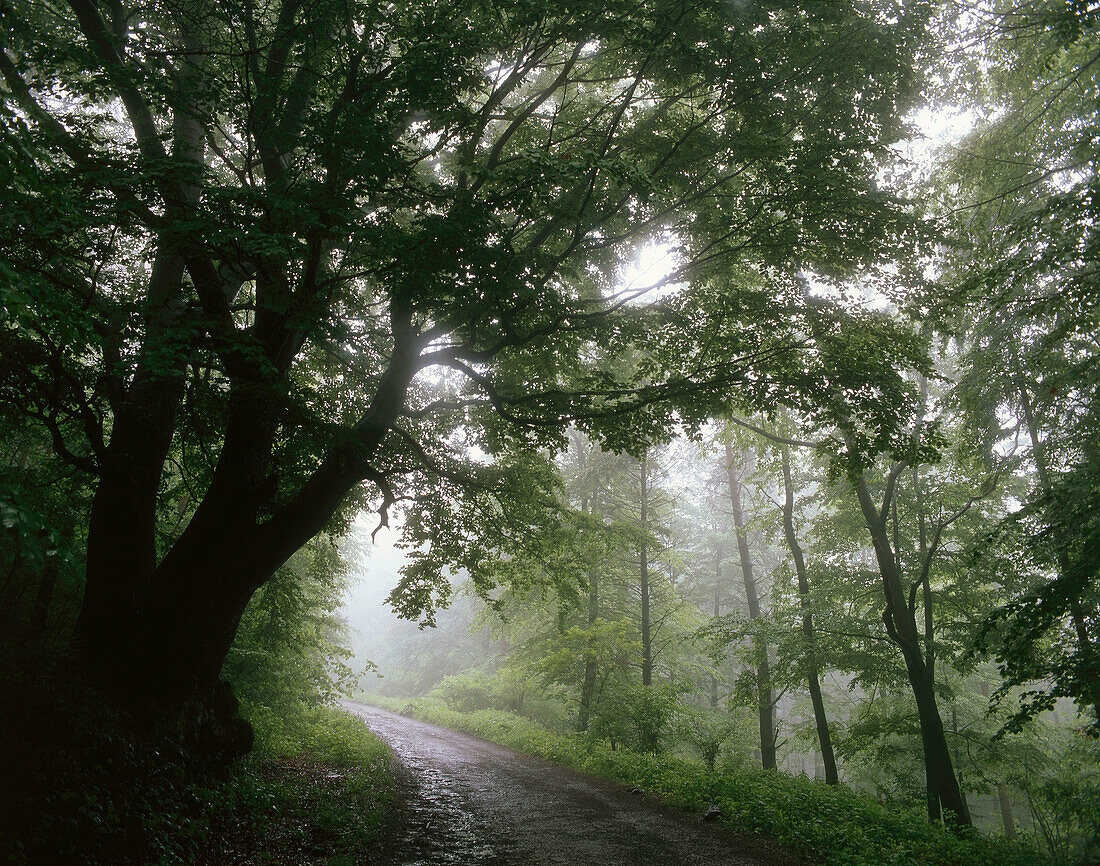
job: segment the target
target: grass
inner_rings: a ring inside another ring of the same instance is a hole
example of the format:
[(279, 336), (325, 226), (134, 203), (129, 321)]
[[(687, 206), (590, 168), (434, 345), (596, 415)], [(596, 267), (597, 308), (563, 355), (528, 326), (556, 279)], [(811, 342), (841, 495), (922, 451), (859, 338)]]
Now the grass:
[[(318, 862), (336, 865), (358, 861), (357, 853), (375, 837), (394, 793), (387, 749), (360, 721), (334, 708), (316, 707), (291, 717), (253, 713), (258, 733), (257, 749), (235, 767), (228, 784), (207, 801), (213, 808), (211, 828), (197, 840), (198, 863), (287, 863)], [(196, 862), (196, 858), (184, 856), (178, 862)]]
[(706, 769), (701, 765), (673, 755), (654, 755), (612, 750), (583, 736), (551, 732), (532, 720), (507, 712), (487, 710), (462, 713), (422, 700), (410, 702), (364, 695), (361, 700), (448, 728), (463, 731), (582, 772), (641, 789), (681, 808), (700, 813), (712, 804), (721, 808), (721, 820), (741, 832), (765, 837), (809, 860), (836, 866), (870, 866), (928, 864), (939, 866), (1036, 866), (1050, 862), (1044, 854), (1025, 845), (982, 836), (970, 829), (957, 835), (928, 823), (921, 813), (885, 808), (873, 799), (842, 786), (828, 786), (812, 780), (756, 770)]
[(356, 853), (376, 835), (393, 794), (387, 748), (359, 721), (333, 708), (313, 707), (279, 713), (261, 710), (250, 713), (257, 730), (257, 750), (228, 768), (197, 765), (172, 744), (157, 739), (111, 707), (67, 669), (63, 660), (21, 660), (18, 666), (0, 662), (0, 755), (0, 864), (108, 864), (122, 866), (209, 864), (353, 863)]

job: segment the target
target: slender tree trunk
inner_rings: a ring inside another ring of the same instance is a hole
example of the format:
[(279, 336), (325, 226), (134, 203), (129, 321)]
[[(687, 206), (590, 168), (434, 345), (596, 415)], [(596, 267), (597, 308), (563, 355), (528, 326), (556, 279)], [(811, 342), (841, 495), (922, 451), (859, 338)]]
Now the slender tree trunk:
[(838, 773), (820, 685), (819, 670), (816, 654), (816, 642), (812, 614), (809, 603), (809, 588), (804, 556), (794, 528), (793, 515), (794, 494), (791, 476), (789, 449), (783, 445), (782, 454), (782, 464), (784, 487), (783, 520), (784, 534), (795, 565), (802, 611), (802, 631), (806, 642), (807, 662), (807, 682), (815, 717), (815, 721), (827, 784), (834, 785), (838, 783)]
[[(589, 652), (586, 657), (584, 674), (577, 725), (577, 731), (583, 733), (588, 730), (597, 677), (597, 661), (594, 654), (594, 649), (590, 640)], [(589, 571), (588, 626), (593, 627), (598, 617), (598, 579), (594, 571)]]
[(648, 513), (647, 458), (643, 455), (640, 465), (640, 526), (643, 536), (639, 551), (641, 610), (642, 676), (642, 685), (648, 686), (652, 685), (652, 647), (650, 613), (650, 601), (648, 544), (646, 538), (649, 529), (648, 522)]
[(1007, 839), (1016, 839), (1017, 837), (1012, 806), (1008, 791), (1007, 784), (1003, 781), (998, 781), (997, 786), (997, 790), (1001, 816), (1005, 835)]
[[(1017, 836), (1012, 806), (1006, 783), (1002, 780), (997, 781), (996, 786), (1002, 822), (1005, 835), (1007, 839), (1015, 839)], [(979, 690), (982, 697), (988, 700), (990, 693), (990, 686), (988, 682), (982, 680), (979, 685)]]
[[(715, 584), (713, 600), (713, 616), (716, 620), (721, 615), (721, 597), (720, 593), (721, 587), (721, 553), (716, 551), (715, 576)], [(710, 705), (712, 709), (718, 709), (718, 693), (719, 679), (717, 671), (710, 677)]]
[[(741, 566), (750, 618), (753, 622), (761, 616), (758, 592), (753, 572), (742, 505), (741, 482), (734, 467), (734, 453), (728, 439), (725, 448), (727, 479)], [(775, 738), (774, 705), (770, 684), (770, 671), (766, 638), (757, 636), (754, 640), (757, 665), (758, 713), (762, 768), (766, 770), (773, 770), (777, 768)]]
[[(577, 733), (584, 733), (588, 730), (595, 697), (598, 673), (595, 637), (589, 637), (576, 726)], [(589, 477), (587, 446), (583, 436), (573, 430), (571, 437), (578, 456), (582, 489), (580, 509), (583, 514), (590, 515), (597, 509), (595, 503), (599, 484), (599, 477)], [(589, 566), (587, 572), (588, 586), (587, 621), (590, 629), (594, 628), (599, 615), (599, 576), (594, 562), (595, 548), (589, 544), (587, 555)]]
[[(585, 663), (585, 667), (577, 723), (577, 731), (582, 734), (588, 730), (595, 690), (598, 670), (595, 654), (594, 638), (590, 638)], [(589, 568), (587, 575), (589, 586), (587, 613), (587, 621), (590, 629), (594, 627), (599, 615), (599, 582), (596, 568)], [(582, 511), (588, 514), (589, 502), (586, 496), (582, 503)]]
[[(912, 469), (913, 488), (917, 506), (918, 530), (918, 561), (923, 564), (921, 579), (924, 620), (924, 654), (928, 680), (934, 688), (935, 678), (935, 650), (932, 596), (930, 581), (930, 568), (927, 562), (928, 552), (928, 537), (919, 467), (914, 465)], [(936, 793), (937, 785), (930, 766), (926, 761), (926, 790), (927, 810), (931, 821), (938, 821), (941, 817), (940, 796)], [(897, 565), (898, 544), (895, 537), (894, 551), (895, 563)], [(892, 505), (892, 510), (896, 515), (896, 498)]]
[(928, 667), (921, 651), (921, 639), (916, 626), (914, 611), (909, 607), (895, 553), (891, 546), (887, 526), (887, 518), (892, 504), (897, 476), (903, 467), (899, 465), (890, 473), (881, 513), (874, 505), (865, 478), (861, 475), (857, 482), (857, 493), (878, 562), (886, 604), (883, 619), (889, 635), (901, 650), (918, 712), (929, 794), (929, 816), (935, 821), (940, 807), (952, 813), (958, 826), (968, 826), (972, 823), (967, 805), (956, 778)]

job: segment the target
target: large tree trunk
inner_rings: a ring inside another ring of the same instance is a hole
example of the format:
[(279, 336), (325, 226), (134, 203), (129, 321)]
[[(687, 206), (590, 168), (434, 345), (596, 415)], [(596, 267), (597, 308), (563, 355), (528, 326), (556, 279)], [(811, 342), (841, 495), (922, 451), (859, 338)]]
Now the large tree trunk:
[(183, 262), (177, 254), (161, 251), (154, 262), (150, 282), (150, 310), (146, 319), (147, 335), (129, 391), (115, 400), (111, 435), (91, 509), (88, 532), (85, 593), (77, 625), (79, 651), (97, 678), (109, 683), (121, 683), (133, 678), (128, 668), (136, 653), (128, 636), (140, 614), (141, 595), (156, 566), (156, 527), (157, 499), (165, 460), (175, 431), (177, 410), (183, 394), (183, 373), (186, 360), (172, 351), (170, 329), (178, 323)]
[(876, 509), (865, 479), (861, 474), (857, 481), (857, 494), (876, 555), (886, 603), (883, 619), (890, 637), (901, 650), (918, 712), (929, 797), (929, 816), (935, 821), (941, 807), (952, 813), (958, 826), (968, 826), (972, 824), (966, 801), (959, 787), (952, 763), (943, 725), (935, 698), (934, 684), (921, 651), (921, 639), (917, 628), (913, 609), (909, 607), (901, 576), (888, 534), (886, 521), (894, 494), (897, 476), (904, 467), (900, 463), (889, 475), (882, 511)]
[[(753, 572), (742, 505), (741, 482), (735, 469), (735, 455), (727, 438), (725, 449), (727, 479), (740, 561), (750, 618), (753, 622), (761, 616), (758, 591)], [(770, 671), (767, 642), (763, 637), (757, 636), (754, 640), (757, 669), (757, 697), (761, 761), (764, 770), (773, 770), (777, 767), (775, 742), (774, 705), (770, 682)]]
[[(141, 641), (136, 638), (145, 619), (143, 599), (157, 566), (156, 524), (160, 484), (183, 396), (190, 349), (179, 331), (201, 326), (190, 310), (183, 288), (186, 265), (185, 242), (175, 226), (198, 200), (200, 191), (195, 184), (181, 179), (165, 197), (163, 224), (149, 276), (143, 321), (144, 335), (128, 387), (118, 369), (118, 346), (103, 347), (108, 363), (108, 391), (112, 412), (111, 434), (89, 516), (85, 590), (76, 633), (78, 653), (94, 677), (123, 696), (134, 695), (144, 673)], [(172, 158), (200, 168), (204, 160), (204, 132), (194, 111), (180, 110), (173, 113)], [(179, 63), (178, 82), (182, 90), (197, 71), (194, 58), (203, 56), (199, 50)]]
[(802, 611), (802, 631), (806, 642), (807, 662), (807, 684), (811, 699), (827, 785), (838, 784), (838, 774), (828, 721), (825, 711), (820, 683), (819, 670), (816, 653), (816, 642), (812, 614), (809, 604), (809, 588), (804, 555), (796, 534), (793, 520), (794, 494), (791, 476), (789, 449), (783, 445), (782, 454), (782, 464), (784, 487), (784, 501), (782, 510), (784, 534), (795, 565)]
[[(221, 451), (210, 484), (189, 523), (158, 564), (151, 563), (156, 549), (145, 543), (156, 527), (157, 501), (150, 479), (159, 475), (171, 436), (157, 440), (156, 449), (140, 436), (143, 425), (162, 430), (148, 414), (135, 414), (115, 429), (110, 448), (119, 450), (119, 463), (110, 465), (94, 504), (89, 540), (88, 589), (81, 614), (78, 647), (93, 675), (107, 686), (121, 704), (164, 720), (183, 744), (197, 752), (232, 756), (251, 746), (251, 728), (235, 716), (237, 702), (218, 677), (245, 608), (252, 595), (292, 554), (322, 529), (350, 491), (372, 472), (368, 462), (395, 420), (414, 372), (418, 349), (415, 339), (399, 340), (370, 407), (354, 431), (354, 440), (337, 442), (306, 483), (266, 521), (259, 520), (273, 493), (270, 474), (277, 405), (277, 383), (238, 380), (233, 383)], [(123, 469), (124, 445), (140, 457), (141, 497), (114, 495), (129, 489), (115, 475)], [(119, 532), (127, 514), (139, 519), (142, 534), (127, 538)]]

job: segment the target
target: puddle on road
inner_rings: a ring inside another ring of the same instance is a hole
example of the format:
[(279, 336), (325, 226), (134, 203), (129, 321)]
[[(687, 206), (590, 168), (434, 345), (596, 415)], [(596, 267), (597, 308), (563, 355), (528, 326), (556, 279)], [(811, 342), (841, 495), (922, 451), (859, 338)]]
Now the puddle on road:
[(476, 808), (446, 773), (424, 763), (422, 754), (412, 755), (404, 747), (405, 743), (391, 741), (391, 745), (411, 778), (410, 788), (403, 793), (405, 799), (394, 828), (384, 841), (385, 849), (379, 853), (378, 863), (388, 866), (478, 866), (489, 864), (496, 866), (516, 862), (510, 854), (510, 841), (500, 835), (500, 829), (475, 818)]

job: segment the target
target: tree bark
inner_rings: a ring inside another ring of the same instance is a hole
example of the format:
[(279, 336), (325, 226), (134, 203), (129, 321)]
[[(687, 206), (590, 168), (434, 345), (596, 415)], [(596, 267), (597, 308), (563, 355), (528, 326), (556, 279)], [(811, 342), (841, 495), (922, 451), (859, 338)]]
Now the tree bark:
[(789, 449), (785, 444), (782, 448), (782, 464), (784, 487), (784, 499), (782, 511), (784, 534), (795, 565), (802, 611), (802, 631), (806, 642), (807, 662), (807, 683), (814, 712), (815, 721), (825, 773), (826, 784), (834, 785), (838, 783), (838, 774), (828, 721), (825, 711), (819, 677), (819, 669), (816, 654), (816, 642), (812, 614), (809, 603), (809, 588), (804, 556), (794, 528), (793, 515), (794, 494), (791, 476)]
[[(758, 591), (753, 573), (742, 504), (741, 481), (735, 470), (735, 457), (731, 443), (726, 439), (725, 450), (727, 479), (740, 560), (750, 619), (755, 622), (761, 615)], [(767, 642), (763, 637), (757, 636), (754, 640), (757, 669), (757, 696), (759, 731), (762, 767), (766, 770), (773, 770), (777, 767), (775, 742), (774, 705), (770, 684), (770, 671)]]

